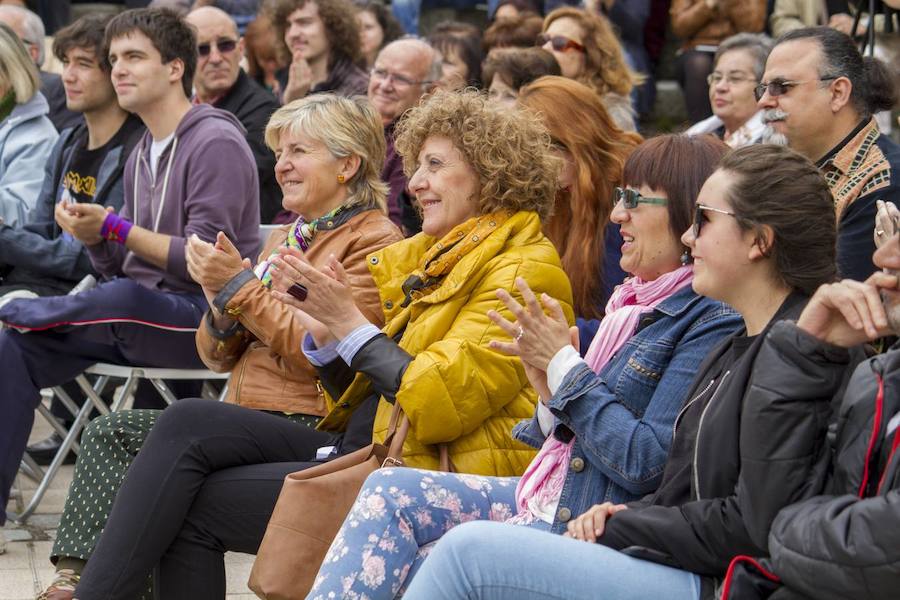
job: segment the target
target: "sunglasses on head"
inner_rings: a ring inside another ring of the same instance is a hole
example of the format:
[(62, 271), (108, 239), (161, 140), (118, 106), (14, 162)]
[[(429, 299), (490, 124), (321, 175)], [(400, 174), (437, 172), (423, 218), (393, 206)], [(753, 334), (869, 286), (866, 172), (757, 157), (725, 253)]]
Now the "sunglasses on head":
[(644, 197), (636, 190), (618, 187), (615, 190), (615, 198), (616, 204), (623, 201), (623, 206), (627, 209), (635, 209), (640, 204), (647, 204), (663, 206), (667, 205), (668, 200), (664, 198)]
[(711, 207), (697, 203), (695, 207), (694, 217), (692, 225), (692, 234), (695, 239), (700, 236), (702, 225), (709, 221), (705, 214), (705, 211), (710, 211), (734, 217), (736, 217), (736, 213), (722, 209)]
[(550, 36), (544, 33), (537, 35), (536, 44), (539, 47), (546, 45), (549, 41), (552, 45), (552, 49), (558, 52), (565, 52), (572, 50), (584, 52), (585, 46), (565, 36), (560, 35)]
[(219, 41), (198, 44), (197, 49), (199, 57), (207, 57), (211, 52), (213, 47), (215, 46), (220, 54), (225, 54), (233, 51), (237, 46), (238, 41), (229, 39), (217, 40)]
[[(783, 95), (789, 92), (791, 88), (801, 84), (806, 83), (806, 81), (793, 81), (776, 79), (770, 82), (758, 84), (754, 89), (754, 94), (757, 101), (759, 101), (767, 91), (770, 96), (774, 97)], [(817, 81), (829, 81), (839, 78), (836, 76), (820, 77)]]

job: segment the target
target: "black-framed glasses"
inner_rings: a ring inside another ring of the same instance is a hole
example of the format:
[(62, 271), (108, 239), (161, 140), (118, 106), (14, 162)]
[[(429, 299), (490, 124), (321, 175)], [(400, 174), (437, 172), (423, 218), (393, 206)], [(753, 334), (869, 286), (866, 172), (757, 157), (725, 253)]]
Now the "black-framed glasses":
[(626, 188), (616, 187), (615, 192), (615, 198), (616, 204), (623, 201), (623, 205), (627, 210), (635, 209), (640, 204), (646, 204), (664, 206), (668, 204), (668, 199), (664, 198), (648, 197), (643, 196), (636, 190)]
[(222, 39), (211, 42), (205, 42), (197, 45), (198, 56), (203, 57), (207, 57), (211, 52), (214, 46), (220, 54), (226, 54), (235, 50), (239, 41), (231, 39)]
[(695, 207), (694, 217), (692, 225), (692, 234), (695, 239), (700, 236), (702, 225), (709, 221), (705, 215), (705, 211), (710, 211), (731, 216), (736, 218), (736, 213), (726, 210), (708, 206), (697, 203)]
[(794, 81), (777, 79), (767, 83), (765, 82), (758, 84), (754, 89), (754, 95), (757, 101), (761, 99), (768, 90), (769, 95), (774, 97), (783, 95), (789, 92), (791, 88), (812, 81), (830, 81), (838, 78), (840, 76), (829, 76), (819, 78), (816, 80)]
[(560, 35), (550, 36), (545, 33), (540, 33), (536, 39), (536, 46), (541, 47), (550, 42), (553, 49), (558, 52), (565, 52), (572, 50), (584, 52), (586, 47), (582, 44), (566, 36)]
[(375, 79), (381, 81), (385, 81), (390, 80), (395, 87), (407, 87), (415, 85), (434, 83), (430, 80), (414, 80), (402, 75), (391, 72), (385, 69), (376, 67), (370, 70), (370, 76)]

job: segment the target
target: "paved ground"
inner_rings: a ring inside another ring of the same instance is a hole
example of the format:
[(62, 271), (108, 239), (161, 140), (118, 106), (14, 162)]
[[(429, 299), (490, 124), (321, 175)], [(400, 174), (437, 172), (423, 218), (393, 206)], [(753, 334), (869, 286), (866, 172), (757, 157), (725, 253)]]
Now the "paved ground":
[[(32, 600), (51, 581), (54, 571), (48, 559), (69, 485), (72, 479), (74, 466), (65, 466), (58, 475), (33, 516), (23, 525), (7, 523), (3, 531), (9, 541), (6, 554), (0, 555), (0, 600)], [(252, 563), (252, 556), (230, 552), (226, 557), (228, 584), (227, 600), (251, 600), (257, 598), (245, 587)], [(20, 474), (15, 487), (20, 491), (26, 502), (30, 499), (36, 486), (34, 482)], [(36, 413), (32, 439), (43, 439), (49, 432), (49, 425)], [(10, 500), (9, 509), (18, 510), (22, 503), (22, 496)]]

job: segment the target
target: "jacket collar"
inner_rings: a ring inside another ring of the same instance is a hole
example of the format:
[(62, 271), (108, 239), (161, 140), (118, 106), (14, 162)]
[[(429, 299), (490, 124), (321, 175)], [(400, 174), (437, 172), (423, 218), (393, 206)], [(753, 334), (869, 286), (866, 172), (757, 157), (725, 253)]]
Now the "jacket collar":
[(44, 96), (40, 92), (36, 92), (29, 100), (22, 104), (17, 104), (13, 109), (6, 121), (8, 123), (13, 124), (18, 121), (23, 121), (49, 114), (49, 106)]
[(690, 285), (686, 285), (664, 300), (655, 306), (654, 310), (658, 311), (670, 317), (677, 317), (691, 308), (701, 297), (695, 293)]

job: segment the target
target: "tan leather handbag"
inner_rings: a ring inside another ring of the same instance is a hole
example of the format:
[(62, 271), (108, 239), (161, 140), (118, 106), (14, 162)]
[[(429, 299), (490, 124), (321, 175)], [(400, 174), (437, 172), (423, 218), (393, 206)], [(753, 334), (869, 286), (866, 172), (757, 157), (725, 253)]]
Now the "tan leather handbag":
[[(382, 466), (402, 466), (402, 447), (409, 429), (409, 422), (396, 402), (392, 412), (385, 444), (374, 444), (317, 466), (287, 476), (257, 554), (248, 583), (249, 588), (264, 600), (292, 600), (305, 598), (311, 588), (326, 553), (355, 500), (367, 476)], [(440, 445), (441, 470), (452, 471), (446, 446)]]

